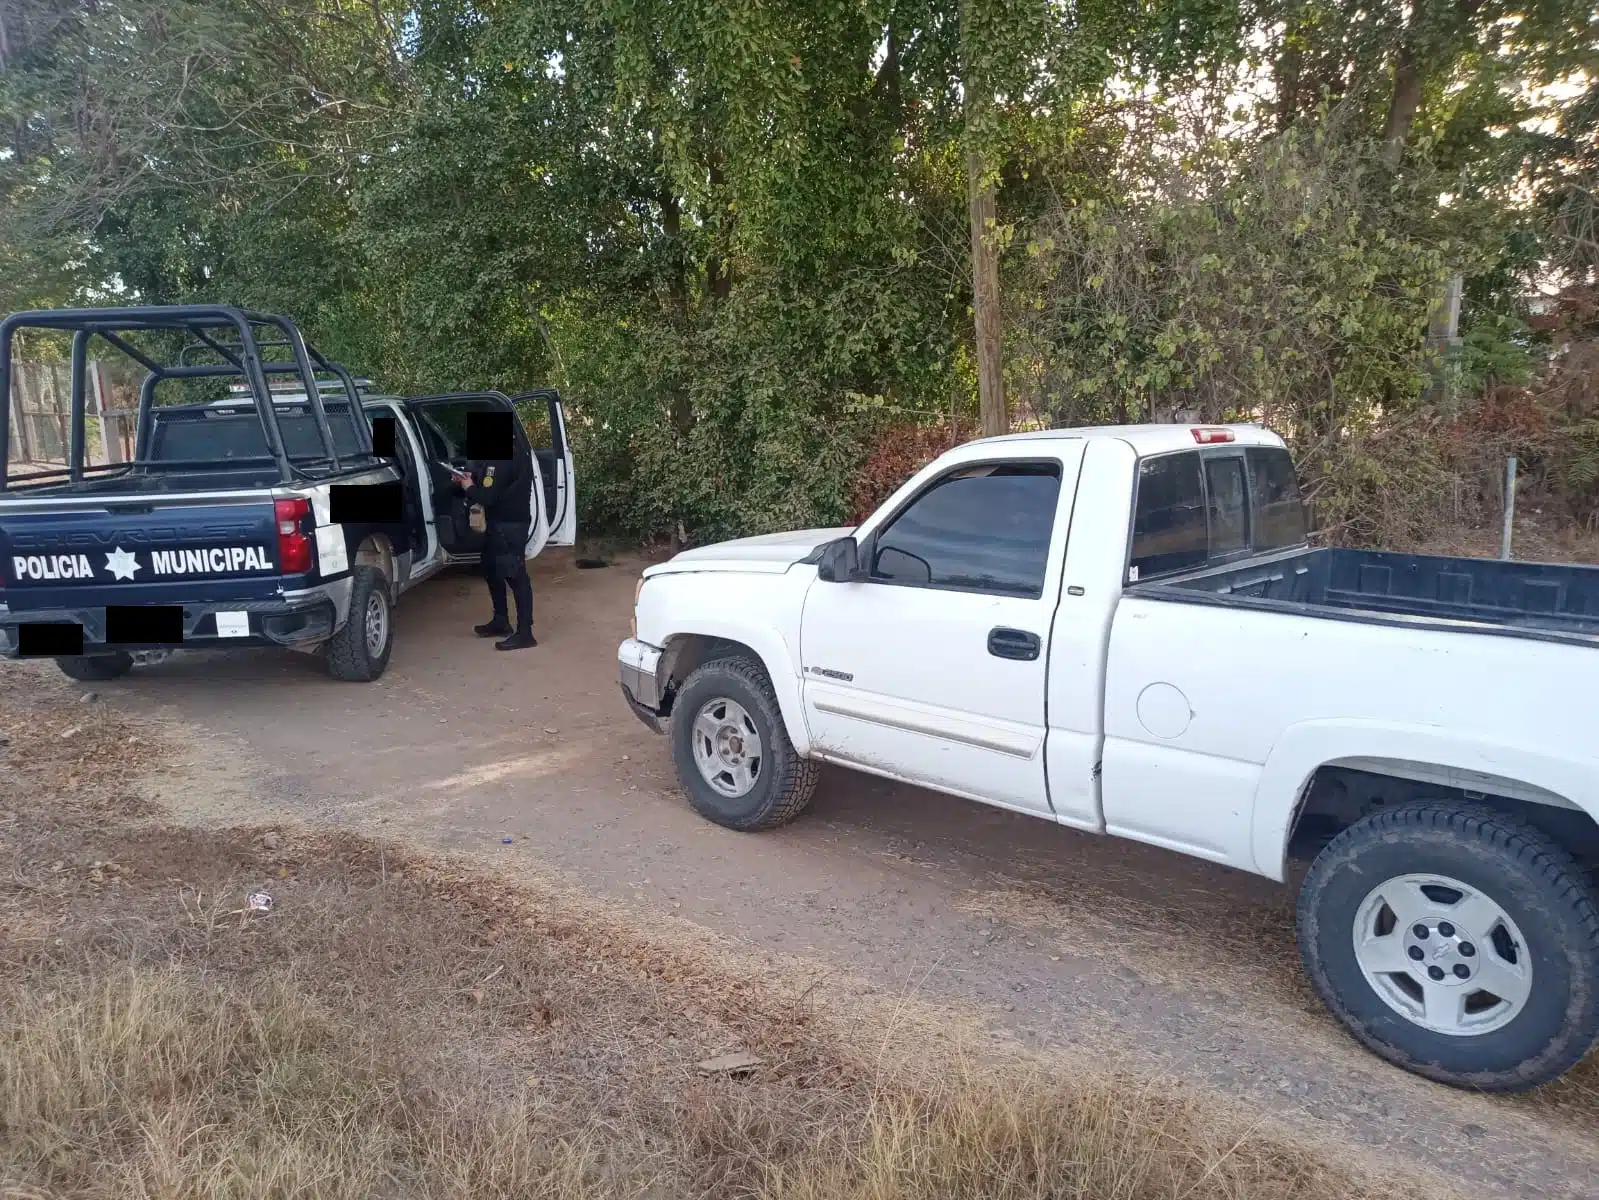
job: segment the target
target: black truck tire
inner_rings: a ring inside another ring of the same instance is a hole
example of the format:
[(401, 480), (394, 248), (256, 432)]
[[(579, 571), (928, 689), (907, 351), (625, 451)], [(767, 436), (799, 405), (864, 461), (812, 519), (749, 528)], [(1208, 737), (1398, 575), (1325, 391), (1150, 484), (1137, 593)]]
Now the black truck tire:
[(344, 625), (326, 645), (326, 659), (329, 672), (336, 679), (355, 682), (369, 682), (378, 679), (385, 671), (393, 647), (393, 620), (387, 580), (379, 569), (369, 566), (357, 566), (354, 571), (349, 614)]
[(1452, 1086), (1495, 1092), (1521, 1092), (1551, 1081), (1581, 1060), (1599, 1037), (1599, 897), (1581, 867), (1541, 831), (1495, 808), (1426, 801), (1374, 814), (1341, 832), (1314, 861), (1298, 897), (1298, 932), (1303, 965), (1324, 1002), (1366, 1048), (1409, 1071)]
[(713, 822), (741, 832), (768, 830), (789, 822), (805, 808), (814, 793), (818, 777), (818, 764), (801, 758), (791, 743), (773, 690), (760, 664), (742, 656), (709, 661), (691, 673), (674, 699), (671, 735), (674, 757), (682, 787), (695, 810)]
[(62, 672), (72, 679), (81, 682), (103, 682), (118, 678), (128, 673), (133, 665), (133, 658), (126, 651), (100, 655), (56, 657), (55, 661)]

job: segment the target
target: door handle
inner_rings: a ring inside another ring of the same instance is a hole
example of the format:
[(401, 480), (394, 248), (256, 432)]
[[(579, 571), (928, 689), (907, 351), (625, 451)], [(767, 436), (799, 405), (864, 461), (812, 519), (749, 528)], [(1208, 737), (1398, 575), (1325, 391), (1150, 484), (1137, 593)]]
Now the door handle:
[(1021, 661), (1034, 661), (1039, 657), (1041, 649), (1041, 639), (1039, 635), (1011, 628), (997, 627), (989, 632), (987, 643), (988, 652), (997, 657)]

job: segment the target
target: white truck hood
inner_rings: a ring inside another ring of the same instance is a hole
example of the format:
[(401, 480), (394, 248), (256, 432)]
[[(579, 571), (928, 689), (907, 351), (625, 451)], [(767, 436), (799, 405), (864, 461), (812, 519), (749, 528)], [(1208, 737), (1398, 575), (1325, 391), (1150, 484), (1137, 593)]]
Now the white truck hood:
[(745, 538), (684, 550), (667, 562), (651, 567), (645, 572), (646, 576), (684, 571), (730, 570), (781, 573), (810, 554), (817, 546), (852, 533), (852, 527), (795, 531)]

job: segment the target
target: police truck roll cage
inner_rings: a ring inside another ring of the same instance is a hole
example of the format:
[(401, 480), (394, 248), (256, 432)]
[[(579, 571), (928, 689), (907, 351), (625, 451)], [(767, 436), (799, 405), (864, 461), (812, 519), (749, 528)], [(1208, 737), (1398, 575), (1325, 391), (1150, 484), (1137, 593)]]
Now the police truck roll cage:
[[(0, 422), (0, 493), (16, 484), (41, 483), (65, 475), (72, 484), (84, 481), (86, 470), (98, 478), (124, 474), (149, 466), (155, 387), (168, 380), (240, 377), (253, 400), (269, 456), (244, 460), (161, 460), (162, 469), (237, 466), (243, 461), (274, 464), (283, 484), (310, 477), (299, 463), (329, 463), (335, 472), (343, 469), (316, 374), (333, 375), (345, 393), (359, 459), (373, 452), (358, 390), (348, 370), (328, 360), (306, 342), (290, 319), (224, 305), (178, 305), (87, 309), (36, 310), (13, 313), (0, 324), (0, 396), (6, 397), (6, 418)], [(70, 433), (66, 467), (31, 472), (12, 480), (9, 473), (10, 405), (14, 336), (19, 329), (71, 332)], [(141, 385), (133, 462), (86, 467), (86, 371), (90, 341), (97, 336), (150, 372)], [(268, 376), (298, 374), (322, 444), (322, 455), (287, 454)], [(126, 334), (162, 331), (189, 335), (175, 362), (164, 366), (127, 339)], [(289, 350), (292, 361), (267, 360), (265, 350)], [(223, 361), (204, 363), (190, 361), (208, 354)]]

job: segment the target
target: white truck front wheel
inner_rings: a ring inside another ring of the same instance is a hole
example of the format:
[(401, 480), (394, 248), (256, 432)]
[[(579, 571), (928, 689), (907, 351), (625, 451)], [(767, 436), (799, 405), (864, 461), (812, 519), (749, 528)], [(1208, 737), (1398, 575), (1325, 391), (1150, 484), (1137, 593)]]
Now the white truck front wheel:
[(730, 829), (749, 831), (771, 829), (792, 819), (809, 803), (817, 782), (817, 766), (799, 756), (790, 740), (769, 681), (759, 664), (742, 656), (708, 662), (690, 674), (673, 702), (671, 739), (680, 782), (694, 809), (707, 818)]
[(1305, 969), (1325, 1002), (1365, 1046), (1408, 1070), (1448, 1084), (1488, 1091), (1523, 1091), (1552, 1080), (1580, 1061), (1599, 1037), (1599, 900), (1584, 872), (1565, 852), (1533, 827), (1492, 809), (1428, 802), (1378, 813), (1346, 829), (1316, 858), (1299, 897), (1299, 941)]

